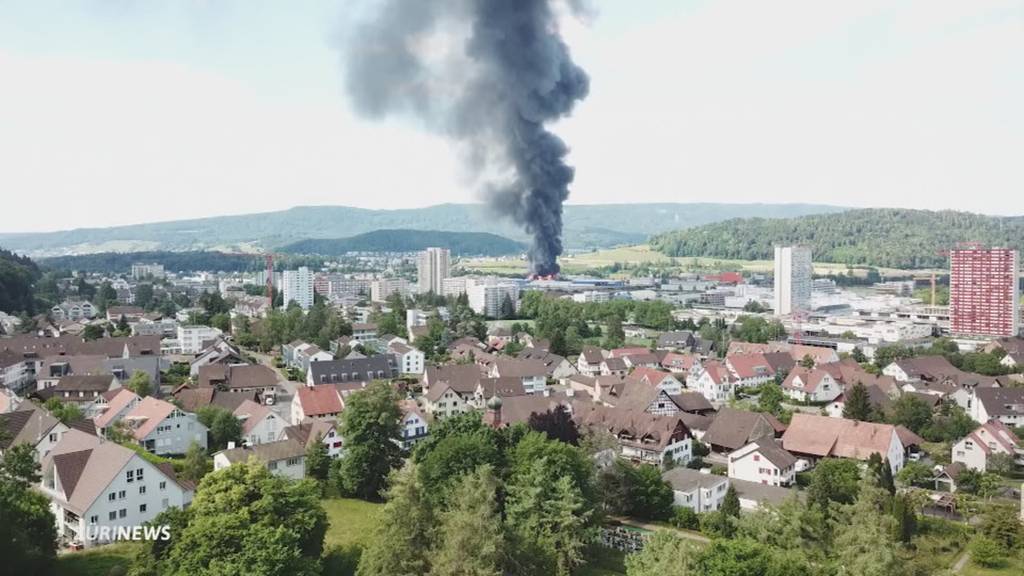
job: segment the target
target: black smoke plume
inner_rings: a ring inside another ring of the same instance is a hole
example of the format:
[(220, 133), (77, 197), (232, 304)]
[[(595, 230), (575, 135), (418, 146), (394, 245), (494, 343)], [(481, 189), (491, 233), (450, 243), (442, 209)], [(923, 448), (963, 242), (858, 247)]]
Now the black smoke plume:
[(533, 238), (529, 253), (531, 274), (549, 275), (558, 273), (557, 257), (562, 253), (562, 207), (575, 171), (564, 162), (568, 149), (564, 142), (546, 129), (546, 124), (569, 114), (575, 103), (587, 95), (590, 79), (572, 60), (558, 29), (552, 0), (383, 0), (344, 37), (346, 85), (358, 112), (377, 119), (395, 113), (413, 113), (432, 129), (463, 144), (471, 171), (486, 182), (483, 193), (488, 204), (524, 227)]

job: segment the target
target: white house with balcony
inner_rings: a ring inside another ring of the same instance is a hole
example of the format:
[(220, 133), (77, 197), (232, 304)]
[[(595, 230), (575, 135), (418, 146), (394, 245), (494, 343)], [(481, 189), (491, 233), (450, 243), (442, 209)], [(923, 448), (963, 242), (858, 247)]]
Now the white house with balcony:
[(730, 484), (728, 478), (711, 474), (707, 471), (695, 470), (684, 468), (675, 468), (664, 473), (663, 478), (673, 489), (674, 505), (687, 508), (699, 513), (713, 512), (720, 509)]
[(159, 513), (171, 507), (182, 508), (191, 502), (194, 488), (190, 484), (178, 481), (171, 467), (154, 465), (132, 450), (77, 430), (69, 430), (42, 461), (40, 490), (52, 501), (50, 507), (55, 516), (58, 536), (87, 547), (115, 540), (112, 531), (120, 527), (139, 526), (154, 519)]

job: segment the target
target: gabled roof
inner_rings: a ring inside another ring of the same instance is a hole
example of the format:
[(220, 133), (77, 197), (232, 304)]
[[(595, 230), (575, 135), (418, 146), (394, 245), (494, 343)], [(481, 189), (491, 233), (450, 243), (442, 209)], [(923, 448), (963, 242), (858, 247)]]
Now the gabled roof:
[(774, 376), (775, 370), (762, 353), (750, 353), (748, 354), (738, 354), (732, 355), (726, 358), (726, 362), (733, 372), (738, 378), (743, 380), (768, 376)]
[(437, 383), (444, 383), (460, 394), (470, 394), (474, 392), (482, 376), (480, 368), (473, 364), (450, 365), (432, 366), (427, 367), (425, 377), (428, 387), (432, 389)]
[(224, 364), (219, 363), (200, 366), (197, 380), (200, 386), (222, 386), (229, 389), (262, 388), (267, 388), (275, 386), (279, 380), (277, 372), (269, 367), (261, 365), (237, 364)]
[(250, 456), (254, 456), (260, 461), (264, 463), (279, 461), (291, 458), (304, 457), (306, 449), (305, 445), (296, 440), (287, 439), (275, 442), (263, 443), (249, 447), (240, 447), (224, 450), (217, 453), (223, 455), (231, 464), (247, 461)]
[(283, 432), (285, 438), (297, 441), (307, 448), (319, 438), (326, 437), (332, 429), (336, 431), (338, 426), (336, 421), (331, 419), (325, 419), (306, 422), (284, 428)]
[(898, 437), (895, 427), (888, 424), (873, 423), (801, 413), (795, 413), (783, 437), (783, 447), (790, 452), (821, 457), (828, 456), (866, 460), (874, 453), (878, 453), (883, 458), (887, 456), (890, 444), (894, 436)]
[(739, 448), (755, 440), (768, 436), (772, 437), (786, 430), (786, 426), (769, 414), (739, 410), (727, 407), (722, 407), (715, 416), (711, 425), (702, 439), (704, 443), (716, 446), (720, 446), (731, 451)]
[(661, 357), (660, 363), (663, 368), (682, 372), (690, 370), (694, 364), (699, 363), (699, 359), (695, 355), (670, 352)]
[(296, 390), (296, 395), (305, 415), (313, 417), (340, 413), (344, 408), (340, 393), (333, 384), (319, 384), (314, 386), (299, 386)]
[(666, 380), (670, 379), (678, 381), (674, 374), (656, 369), (642, 366), (634, 369), (626, 379), (640, 383), (645, 383), (651, 386), (657, 386)]
[(764, 437), (754, 441), (752, 444), (756, 446), (759, 453), (766, 459), (778, 468), (783, 470), (792, 466), (796, 463), (797, 458), (783, 448), (775, 438)]
[(1024, 388), (992, 388), (976, 388), (974, 392), (975, 398), (982, 404), (990, 418), (994, 418), (1002, 416), (1024, 415)]
[(495, 396), (503, 398), (514, 396), (521, 396), (526, 394), (521, 378), (513, 377), (501, 377), (497, 378), (484, 378), (480, 380), (478, 388), (481, 392), (484, 399), (489, 399)]
[(134, 438), (141, 441), (158, 427), (176, 408), (173, 404), (150, 396), (142, 399), (138, 404), (125, 414), (123, 419), (131, 426)]
[(100, 374), (96, 375), (70, 375), (61, 377), (56, 386), (51, 388), (55, 391), (65, 391), (104, 392), (109, 390), (113, 384), (115, 376), (107, 374)]
[(625, 371), (628, 367), (625, 362), (624, 358), (614, 357), (610, 357), (603, 360), (603, 363), (606, 369), (610, 371)]
[(70, 486), (64, 486), (66, 499), (71, 508), (80, 514), (85, 512), (118, 475), (124, 467), (137, 453), (116, 443), (103, 440), (76, 430), (70, 430), (64, 434), (50, 453), (43, 458), (43, 473), (51, 466), (55, 467), (62, 484), (70, 480)]
[(896, 360), (894, 363), (905, 373), (911, 378), (918, 378), (926, 380), (938, 380), (950, 376), (954, 376), (960, 371), (954, 366), (943, 356), (935, 355), (931, 356), (921, 356)]
[(504, 376), (522, 378), (545, 377), (548, 371), (547, 366), (539, 360), (531, 359), (522, 359), (503, 357), (496, 357), (494, 363), (496, 372), (500, 376)]
[(987, 454), (991, 454), (992, 450), (987, 441), (983, 439), (985, 433), (1002, 446), (1004, 452), (1012, 453), (1017, 449), (1022, 447), (1020, 438), (1008, 427), (999, 420), (994, 419), (987, 422), (973, 431), (968, 437), (972, 439), (977, 446)]
[(125, 388), (119, 388), (112, 391), (112, 396), (107, 399), (107, 407), (105, 411), (94, 418), (95, 425), (100, 428), (105, 428), (111, 425), (122, 410), (132, 403), (140, 400), (140, 397), (132, 391)]
[(726, 366), (717, 361), (708, 361), (702, 366), (703, 372), (707, 374), (716, 385), (724, 385), (733, 382), (733, 376)]
[(674, 438), (689, 436), (690, 432), (680, 416), (658, 416), (640, 411), (622, 409), (580, 402), (573, 402), (574, 416), (581, 425), (601, 428), (611, 433), (618, 438), (620, 442), (650, 449), (662, 450), (670, 444)]
[(272, 412), (269, 407), (251, 400), (244, 400), (233, 412), (234, 416), (242, 421), (242, 434), (247, 435)]
[[(797, 365), (788, 375), (782, 386), (785, 389), (800, 391), (812, 394), (816, 391), (818, 387), (826, 378), (831, 376), (828, 371), (817, 368), (808, 369)], [(797, 379), (804, 385), (801, 387), (796, 385)]]
[(730, 479), (726, 477), (682, 467), (678, 467), (667, 471), (662, 474), (663, 480), (669, 483), (673, 490), (686, 493), (699, 489), (711, 489), (723, 483), (729, 483)]
[(15, 411), (0, 415), (0, 449), (4, 449), (21, 444), (29, 444), (34, 446), (60, 422), (43, 409), (30, 402), (25, 402)]
[(600, 348), (593, 346), (584, 346), (579, 357), (583, 359), (590, 365), (599, 365), (604, 360), (604, 356)]

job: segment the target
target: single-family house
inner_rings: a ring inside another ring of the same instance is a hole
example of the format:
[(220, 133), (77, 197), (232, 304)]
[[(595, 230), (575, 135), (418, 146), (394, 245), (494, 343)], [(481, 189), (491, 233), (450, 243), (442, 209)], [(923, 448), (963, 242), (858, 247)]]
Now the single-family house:
[(424, 372), (425, 360), (425, 356), (423, 352), (418, 349), (400, 341), (393, 341), (388, 346), (388, 352), (394, 356), (399, 370), (403, 374), (421, 374)]
[(783, 434), (787, 426), (770, 414), (740, 410), (728, 407), (722, 407), (715, 415), (713, 421), (701, 441), (708, 445), (713, 452), (723, 454), (731, 453), (757, 440), (767, 437), (775, 438)]
[(234, 416), (241, 421), (242, 427), (241, 439), (245, 446), (277, 441), (280, 437), (287, 422), (267, 406), (250, 400), (244, 400), (233, 412)]
[(782, 445), (785, 450), (812, 463), (821, 458), (830, 457), (844, 458), (866, 461), (876, 453), (888, 462), (894, 474), (904, 467), (905, 450), (894, 425), (867, 422), (796, 412), (782, 437)]
[(672, 488), (674, 505), (691, 509), (695, 512), (702, 513), (717, 511), (721, 507), (730, 484), (729, 478), (711, 474), (707, 471), (677, 467), (663, 473), (662, 477)]
[(569, 377), (577, 373), (577, 369), (565, 357), (555, 354), (544, 348), (526, 347), (516, 357), (521, 360), (533, 360), (541, 362), (546, 367), (546, 377), (555, 380), (561, 380)]
[(344, 401), (341, 393), (334, 384), (319, 384), (312, 386), (301, 386), (297, 387), (291, 403), (291, 423), (300, 423), (312, 420), (337, 420), (344, 408)]
[(1024, 388), (1009, 388), (997, 387), (983, 388), (979, 387), (973, 390), (973, 395), (969, 404), (968, 413), (976, 422), (987, 422), (993, 419), (998, 420), (1010, 427), (1017, 427), (1024, 426)]
[(798, 366), (792, 369), (782, 385), (783, 394), (792, 399), (800, 402), (819, 403), (824, 403), (833, 401), (843, 392), (842, 388), (828, 371), (817, 368), (810, 369)]
[(602, 350), (594, 346), (584, 346), (577, 360), (577, 369), (580, 374), (593, 377), (597, 376), (602, 374), (602, 366), (605, 356)]
[(250, 458), (254, 458), (260, 462), (273, 474), (291, 479), (299, 480), (305, 477), (305, 462), (306, 446), (296, 440), (287, 439), (251, 446), (235, 447), (220, 451), (214, 454), (214, 470), (220, 470), (234, 464), (247, 462)]
[(707, 361), (702, 366), (700, 375), (694, 383), (694, 388), (712, 403), (725, 403), (735, 395), (736, 381), (732, 373), (725, 365), (718, 361)]
[(684, 465), (692, 459), (692, 434), (680, 416), (659, 416), (636, 410), (626, 410), (593, 404), (582, 404), (574, 407), (574, 416), (580, 425), (608, 432), (617, 439), (622, 456), (635, 462), (662, 465), (669, 461), (679, 465)]
[(426, 437), (428, 433), (428, 423), (424, 413), (414, 400), (404, 400), (401, 404), (401, 437), (400, 444), (404, 450), (409, 450), (417, 443)]
[(0, 415), (0, 456), (10, 447), (28, 443), (34, 448), (36, 459), (39, 460), (48, 454), (70, 428), (51, 415), (47, 411), (31, 402), (25, 402), (17, 410)]
[(797, 458), (782, 448), (774, 437), (764, 437), (744, 446), (728, 455), (728, 476), (732, 478), (775, 486), (790, 486), (795, 480)]
[(546, 386), (547, 368), (540, 360), (531, 359), (523, 360), (515, 358), (497, 357), (490, 369), (490, 378), (506, 377), (517, 378), (521, 381), (524, 391), (528, 394), (539, 393), (543, 392)]
[(98, 434), (105, 437), (108, 430), (141, 402), (142, 398), (130, 390), (123, 388), (118, 388), (102, 394), (93, 405), (90, 411), (95, 412), (93, 421)]
[(287, 427), (283, 430), (281, 439), (289, 439), (297, 441), (307, 448), (318, 439), (327, 446), (328, 456), (333, 459), (341, 456), (343, 452), (343, 440), (337, 422), (333, 420), (314, 420)]
[(207, 436), (208, 430), (197, 418), (195, 414), (185, 412), (173, 404), (150, 396), (143, 398), (121, 418), (138, 444), (148, 451), (159, 455), (174, 454), (185, 454), (190, 445), (194, 443), (205, 449), (207, 445)]
[(953, 445), (952, 450), (952, 462), (961, 464), (970, 469), (984, 472), (987, 468), (988, 459), (995, 454), (1004, 454), (1012, 458), (1016, 465), (1024, 465), (1024, 445), (1014, 432), (1001, 421), (993, 419), (987, 422)]
[(73, 429), (66, 433), (42, 462), (40, 490), (50, 499), (59, 537), (89, 547), (114, 540), (113, 528), (140, 526), (151, 521), (160, 513), (172, 507), (183, 508), (191, 502), (194, 491), (193, 484), (178, 479), (170, 465), (154, 465), (131, 449)]

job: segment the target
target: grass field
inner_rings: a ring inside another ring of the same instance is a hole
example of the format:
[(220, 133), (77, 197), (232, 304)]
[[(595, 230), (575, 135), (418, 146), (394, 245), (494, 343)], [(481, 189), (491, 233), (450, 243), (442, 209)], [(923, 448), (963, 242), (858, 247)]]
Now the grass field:
[(55, 576), (108, 576), (112, 574), (124, 574), (130, 565), (138, 548), (138, 544), (124, 543), (119, 543), (76, 552), (72, 552), (58, 556)]
[(964, 567), (961, 574), (965, 576), (1019, 576), (1024, 573), (1024, 558), (1019, 557), (1009, 559), (1001, 566), (997, 568), (984, 568), (976, 565), (970, 560)]
[[(590, 269), (605, 267), (616, 263), (633, 265), (650, 264), (675, 266), (686, 271), (720, 271), (771, 272), (773, 268), (773, 262), (769, 260), (732, 260), (703, 257), (669, 257), (653, 250), (647, 245), (635, 245), (562, 256), (559, 261), (563, 271), (570, 274), (578, 274)], [(481, 258), (462, 260), (460, 265), (467, 270), (483, 274), (516, 275), (525, 275), (527, 270), (526, 260), (516, 258), (503, 257), (501, 258)], [(846, 273), (847, 265), (816, 262), (813, 269), (816, 274), (829, 274)], [(929, 271), (909, 271), (887, 268), (879, 268), (879, 272), (886, 276), (906, 275), (912, 273), (923, 274)]]
[(376, 524), (376, 520), (381, 511), (382, 505), (354, 499), (332, 498), (323, 500), (322, 503), (327, 514), (330, 525), (325, 536), (324, 551), (325, 573), (340, 576), (353, 575), (363, 549), (368, 543)]

